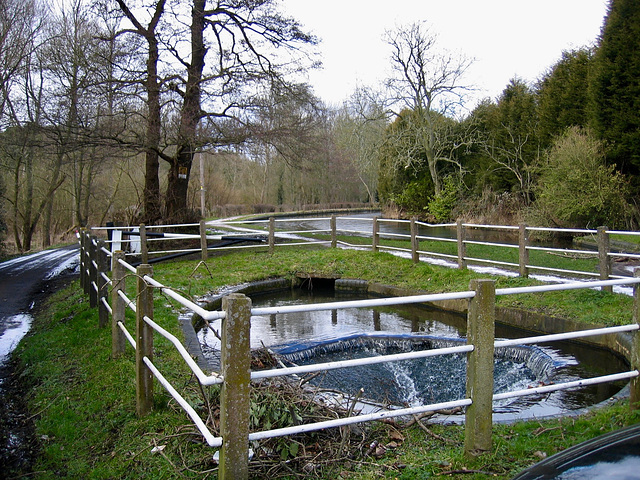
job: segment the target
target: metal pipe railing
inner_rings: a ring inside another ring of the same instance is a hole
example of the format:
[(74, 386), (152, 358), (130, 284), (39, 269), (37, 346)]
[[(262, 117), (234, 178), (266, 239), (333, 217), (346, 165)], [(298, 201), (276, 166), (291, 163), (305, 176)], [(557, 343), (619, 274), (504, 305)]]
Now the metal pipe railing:
[(220, 319), (225, 317), (224, 312), (209, 311), (189, 300), (183, 297), (183, 296), (149, 276), (145, 276), (144, 280), (152, 286), (158, 288), (166, 295), (177, 301), (182, 305), (200, 316), (205, 320), (211, 320)]
[(124, 292), (120, 290), (119, 292), (118, 290), (118, 295), (124, 300), (126, 305), (135, 313), (136, 311), (136, 304), (131, 300), (130, 300)]
[(628, 285), (640, 283), (640, 278), (634, 277), (636, 278), (627, 278), (601, 281), (581, 282), (573, 282), (557, 284), (553, 284), (532, 286), (496, 289), (496, 295), (507, 295), (527, 293), (538, 293), (556, 291), (582, 289), (619, 285)]
[(312, 304), (308, 305), (295, 305), (270, 307), (252, 308), (250, 313), (254, 316), (265, 316), (276, 314), (304, 312), (333, 310), (353, 308), (374, 307), (378, 307), (409, 304), (434, 302), (446, 300), (463, 299), (473, 298), (476, 294), (472, 291), (464, 291), (462, 292), (457, 292), (438, 294), (432, 294), (398, 297), (390, 297), (364, 300), (344, 301)]
[(297, 434), (337, 427), (372, 421), (376, 421), (403, 416), (417, 415), (421, 413), (468, 406), (473, 402), (469, 399), (462, 399), (454, 401), (393, 410), (384, 410), (368, 414), (362, 414), (338, 419), (312, 423), (260, 432), (252, 433), (248, 436), (249, 441), (256, 441), (271, 438)]
[(122, 322), (118, 322), (118, 324), (117, 324), (119, 328), (123, 333), (135, 351), (136, 347), (136, 341), (128, 331), (125, 326)]
[(143, 361), (153, 374), (163, 386), (185, 411), (192, 420), (210, 447), (218, 447), (222, 446), (223, 441), (221, 437), (215, 437), (211, 433), (198, 414), (188, 402), (182, 397), (153, 364), (147, 356), (143, 357)]
[(504, 347), (529, 344), (568, 340), (608, 334), (639, 331), (640, 325), (637, 324), (627, 325), (595, 329), (583, 330), (558, 334), (552, 334), (521, 338), (495, 341), (495, 347)]
[[(467, 298), (473, 302), (482, 301), (476, 297), (482, 292), (470, 291), (327, 303), (304, 306), (286, 306), (249, 309), (248, 315), (270, 315), (286, 313), (423, 303)], [(461, 346), (396, 354), (295, 367), (290, 367), (254, 372), (249, 376), (253, 380), (379, 363), (458, 353), (477, 354), (475, 343)], [(445, 257), (515, 267), (523, 265), (513, 263), (420, 251), (415, 240), (438, 240), (470, 245), (482, 245), (496, 247), (519, 248), (520, 252), (534, 250), (595, 255), (597, 253), (579, 250), (550, 248), (527, 245), (515, 245), (467, 240), (458, 233), (458, 240), (418, 235), (414, 225), (431, 226), (411, 220), (411, 235), (378, 232), (375, 225), (386, 220), (366, 219), (374, 224), (374, 236), (412, 240), (412, 249), (379, 245), (374, 237), (374, 243), (378, 248)], [(249, 439), (254, 440), (391, 417), (456, 406), (470, 406), (474, 404), (472, 397), (451, 402), (375, 413), (287, 428), (249, 434)], [(138, 312), (138, 306), (128, 298), (123, 289), (114, 289), (113, 300), (120, 299), (139, 316), (148, 327), (170, 341), (202, 385), (223, 384), (223, 388), (229, 388), (222, 375), (205, 375), (178, 339), (144, 313), (149, 307), (148, 299), (141, 303), (145, 309)], [(639, 331), (640, 327), (635, 324), (507, 340), (491, 341), (492, 348), (590, 337), (600, 335)], [(536, 293), (585, 288), (610, 288), (617, 285), (628, 285), (640, 283), (640, 277), (628, 278), (602, 279), (598, 281), (497, 289), (493, 290), (493, 295), (506, 295)], [(154, 287), (207, 320), (227, 318), (225, 325), (232, 321), (225, 311), (208, 311), (152, 278), (150, 274), (137, 274), (138, 270), (121, 258), (113, 258), (113, 264), (135, 273), (143, 285)], [(639, 375), (636, 369), (627, 372), (493, 395), (494, 400), (509, 398), (634, 378)], [(142, 357), (143, 362), (188, 414), (211, 446), (224, 445), (222, 438), (213, 436), (192, 408), (162, 375), (147, 356)], [(84, 257), (81, 271), (91, 279), (86, 284), (94, 290), (98, 288), (96, 277), (113, 286), (115, 282), (101, 271), (101, 263), (91, 256)], [(537, 231), (541, 230), (576, 233), (597, 233), (599, 237), (613, 232), (600, 228), (596, 231), (577, 229), (542, 229), (534, 227), (493, 226), (459, 223), (456, 228), (488, 228), (502, 230)], [(360, 230), (336, 228), (336, 218), (331, 217), (332, 229), (296, 230), (280, 233), (278, 238), (305, 233), (331, 233), (334, 238), (336, 230), (358, 235), (369, 233)], [(134, 348), (139, 348), (122, 321), (116, 321), (115, 325)], [(93, 251), (107, 256), (112, 254), (91, 238), (87, 245)], [(621, 255), (608, 251), (608, 242), (597, 254), (601, 259)], [(104, 296), (98, 301), (111, 315), (115, 311)], [(280, 245), (328, 244), (328, 241), (305, 241)], [(269, 221), (270, 248), (275, 239), (272, 221)], [(538, 267), (524, 263), (527, 268), (560, 271), (546, 267)], [(192, 235), (187, 238), (205, 238), (201, 223), (201, 235)], [(266, 221), (238, 221), (228, 223), (261, 223)], [(239, 246), (226, 248), (259, 248), (264, 246)], [(594, 273), (563, 270), (570, 273), (590, 274)], [(168, 234), (169, 238), (186, 238), (182, 236)], [(338, 244), (333, 237), (332, 245)]]
[(251, 380), (309, 373), (361, 366), (373, 365), (383, 363), (417, 359), (450, 354), (461, 353), (465, 353), (473, 351), (473, 345), (464, 345), (462, 346), (406, 352), (398, 354), (383, 355), (331, 362), (300, 366), (290, 367), (253, 372), (251, 373)]
[(195, 362), (189, 353), (179, 340), (147, 316), (145, 316), (143, 320), (157, 332), (172, 343), (183, 359), (202, 385), (211, 385), (223, 383), (224, 378), (216, 374), (209, 376), (206, 375)]
[(636, 369), (632, 371), (625, 372), (586, 379), (556, 384), (542, 386), (497, 394), (493, 396), (494, 401), (512, 398), (516, 398), (536, 394), (549, 393), (562, 390), (590, 385), (595, 385), (623, 380), (629, 380), (638, 377), (639, 373)]

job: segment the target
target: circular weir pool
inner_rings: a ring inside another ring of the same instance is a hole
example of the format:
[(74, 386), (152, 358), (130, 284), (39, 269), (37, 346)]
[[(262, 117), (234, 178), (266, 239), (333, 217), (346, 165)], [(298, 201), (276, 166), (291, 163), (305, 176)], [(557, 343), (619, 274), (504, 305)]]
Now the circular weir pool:
[[(284, 362), (298, 365), (461, 345), (466, 342), (466, 317), (462, 315), (415, 305), (378, 308), (367, 308), (285, 314), (252, 317), (251, 336), (253, 348), (267, 347), (280, 355)], [(398, 406), (415, 406), (461, 399), (465, 394), (466, 354), (454, 354), (419, 359), (326, 371), (312, 378), (311, 383), (320, 388), (339, 391), (353, 396), (362, 388), (362, 397), (377, 403)], [(549, 344), (496, 348), (493, 392), (499, 393), (553, 383), (559, 383), (613, 373), (627, 369), (624, 359), (607, 351), (565, 342)], [(541, 395), (533, 395), (494, 403), (494, 421), (565, 414), (596, 404), (613, 396), (625, 385), (619, 382)], [(316, 303), (371, 298), (327, 290), (294, 289), (275, 293), (251, 295), (254, 307)], [(217, 320), (199, 331), (198, 335), (205, 355), (215, 358), (219, 352), (219, 341), (214, 331), (219, 331), (220, 324)], [(496, 339), (530, 336), (530, 332), (496, 324)]]

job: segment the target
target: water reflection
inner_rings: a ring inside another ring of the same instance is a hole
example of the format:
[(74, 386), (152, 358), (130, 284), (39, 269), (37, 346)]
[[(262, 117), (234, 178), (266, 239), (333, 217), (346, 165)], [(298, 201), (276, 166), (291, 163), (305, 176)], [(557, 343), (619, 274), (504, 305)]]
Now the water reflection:
[[(460, 337), (466, 335), (466, 321), (464, 316), (444, 313), (436, 310), (431, 310), (425, 315), (425, 309), (399, 306), (393, 308), (358, 308), (313, 312), (305, 312), (252, 317), (251, 326), (251, 348), (272, 347), (293, 341), (300, 342), (307, 340), (332, 339), (365, 332), (421, 333), (444, 337)], [(267, 297), (260, 295), (253, 297), (253, 307), (275, 307), (285, 305), (301, 305), (348, 299), (355, 300), (369, 298), (365, 296), (351, 295), (347, 296), (325, 292), (301, 290), (274, 294)], [(201, 343), (219, 349), (219, 339), (208, 329), (204, 329), (199, 332)], [(221, 321), (210, 322), (213, 329), (219, 329)]]

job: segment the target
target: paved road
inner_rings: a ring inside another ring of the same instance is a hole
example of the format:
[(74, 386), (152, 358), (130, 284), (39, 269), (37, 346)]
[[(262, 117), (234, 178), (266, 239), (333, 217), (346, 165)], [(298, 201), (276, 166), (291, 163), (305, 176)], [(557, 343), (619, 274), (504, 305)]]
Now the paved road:
[(32, 428), (25, 410), (19, 382), (13, 375), (13, 366), (9, 355), (28, 330), (32, 320), (30, 311), (49, 293), (49, 289), (75, 274), (78, 263), (78, 247), (74, 245), (24, 256), (0, 263), (0, 479), (4, 472), (28, 471), (32, 457), (35, 453)]
[[(20, 313), (24, 313), (28, 311), (37, 295), (42, 292), (42, 284), (49, 280), (73, 270), (77, 264), (78, 247), (74, 245), (56, 249), (48, 250), (16, 258), (0, 263), (0, 319)], [(3, 325), (0, 325), (0, 336), (4, 330)]]

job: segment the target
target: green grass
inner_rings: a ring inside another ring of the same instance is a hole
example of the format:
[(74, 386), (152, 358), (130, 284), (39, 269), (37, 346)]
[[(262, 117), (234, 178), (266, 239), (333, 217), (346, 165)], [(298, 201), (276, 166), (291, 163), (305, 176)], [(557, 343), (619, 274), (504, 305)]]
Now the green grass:
[[(110, 331), (97, 328), (96, 310), (88, 308), (88, 301), (75, 284), (52, 297), (47, 309), (38, 315), (31, 334), (21, 343), (17, 351), (22, 367), (21, 375), (30, 383), (29, 405), (36, 416), (37, 433), (42, 445), (41, 456), (34, 468), (38, 473), (36, 478), (140, 478), (143, 471), (153, 472), (155, 478), (171, 478), (175, 472), (161, 455), (150, 455), (149, 451), (157, 441), (177, 446), (177, 439), (185, 436), (180, 431), (186, 422), (183, 414), (176, 412), (175, 407), (161, 387), (157, 386), (154, 413), (143, 419), (137, 419), (135, 412), (135, 364), (132, 348), (124, 357), (115, 360), (111, 358)], [(155, 356), (162, 363), (164, 372), (171, 380), (183, 385), (189, 380), (184, 374), (184, 368), (167, 343), (157, 338)], [(168, 314), (160, 297), (155, 306), (157, 318), (175, 330), (175, 320)], [(183, 442), (185, 451), (199, 452), (204, 460), (211, 452), (187, 441)], [(174, 440), (167, 435), (179, 435)]]
[[(598, 255), (586, 254), (569, 254), (561, 252), (534, 250), (529, 250), (529, 265), (542, 268), (549, 268), (573, 271), (597, 273), (598, 269)], [(511, 246), (498, 247), (490, 245), (466, 244), (466, 257), (519, 265), (519, 253), (516, 239), (515, 247)], [(458, 253), (456, 241), (420, 240), (418, 250), (425, 252), (453, 256), (454, 263)], [(391, 237), (382, 236), (378, 245), (411, 250), (410, 239), (403, 240)], [(338, 240), (354, 245), (366, 245), (371, 246), (371, 238), (351, 235), (337, 235)], [(318, 240), (328, 241), (332, 238), (329, 234), (302, 233), (297, 235)], [(620, 235), (612, 235), (611, 240), (621, 237), (628, 241), (640, 243), (640, 236)], [(261, 227), (254, 224), (245, 224), (246, 228), (260, 229)], [(501, 267), (517, 271), (518, 267), (498, 265)], [(472, 263), (483, 265), (490, 265), (489, 263), (472, 261)]]
[[(135, 374), (132, 348), (122, 358), (111, 359), (110, 330), (98, 328), (97, 310), (90, 308), (77, 283), (53, 296), (35, 320), (32, 332), (21, 342), (16, 352), (22, 366), (21, 374), (29, 386), (28, 400), (42, 448), (31, 478), (47, 479), (62, 478), (126, 479), (149, 478), (216, 478), (212, 454), (185, 414), (157, 383), (152, 414), (141, 419), (135, 415)], [(475, 470), (487, 473), (455, 474), (448, 478), (509, 478), (525, 467), (538, 461), (542, 452), (548, 455), (591, 437), (639, 421), (638, 413), (630, 413), (626, 401), (593, 413), (576, 418), (495, 426), (493, 453), (467, 460), (461, 447), (463, 428), (428, 424), (433, 436), (417, 426), (378, 424), (355, 436), (365, 447), (375, 440), (387, 445), (392, 431), (399, 431), (402, 439), (380, 459), (362, 456), (362, 450), (354, 447), (349, 453), (351, 458), (330, 458), (311, 455), (317, 436), (299, 437), (289, 442), (305, 443), (287, 465), (251, 463), (251, 478), (297, 478), (310, 468), (318, 478), (372, 479), (376, 478), (423, 479), (448, 471)], [(194, 260), (155, 265), (153, 277), (193, 297), (241, 282), (313, 273), (365, 279), (418, 291), (439, 292), (468, 290), (470, 278), (487, 277), (467, 270), (443, 268), (395, 257), (389, 254), (330, 249), (290, 248), (279, 249), (271, 255), (263, 251), (244, 251), (210, 258), (205, 265)], [(591, 322), (596, 319), (605, 324), (628, 323), (631, 319), (631, 298), (590, 290), (499, 298), (500, 304), (519, 306)], [(171, 345), (156, 336), (154, 361), (161, 371), (206, 419), (206, 403), (211, 400), (215, 409), (216, 390), (202, 393)], [(156, 294), (154, 317), (160, 325), (179, 336), (175, 302)], [(532, 285), (532, 280), (496, 277), (497, 287)], [(165, 445), (161, 453), (150, 453), (154, 447)], [(129, 279), (129, 294), (135, 282)]]
[[(201, 295), (221, 286), (278, 277), (292, 277), (297, 273), (338, 276), (363, 279), (405, 288), (411, 290), (437, 293), (469, 290), (469, 279), (491, 277), (474, 271), (439, 267), (422, 262), (416, 264), (383, 252), (361, 252), (350, 250), (335, 249), (280, 247), (271, 255), (259, 250), (247, 251), (210, 258), (205, 265), (191, 261), (183, 261), (170, 264), (156, 264), (155, 276), (162, 283), (180, 288), (182, 292), (195, 296)], [(626, 296), (591, 290), (576, 290), (563, 292), (497, 297), (498, 305), (529, 309), (552, 315), (606, 325), (627, 324), (631, 318), (632, 299)], [(517, 287), (541, 284), (537, 281), (516, 277), (494, 276), (497, 288)], [(568, 260), (559, 257), (552, 259), (557, 265)]]
[(610, 240), (615, 241), (624, 242), (636, 245), (636, 246), (640, 246), (640, 237), (639, 235), (619, 234), (614, 234), (610, 235)]

